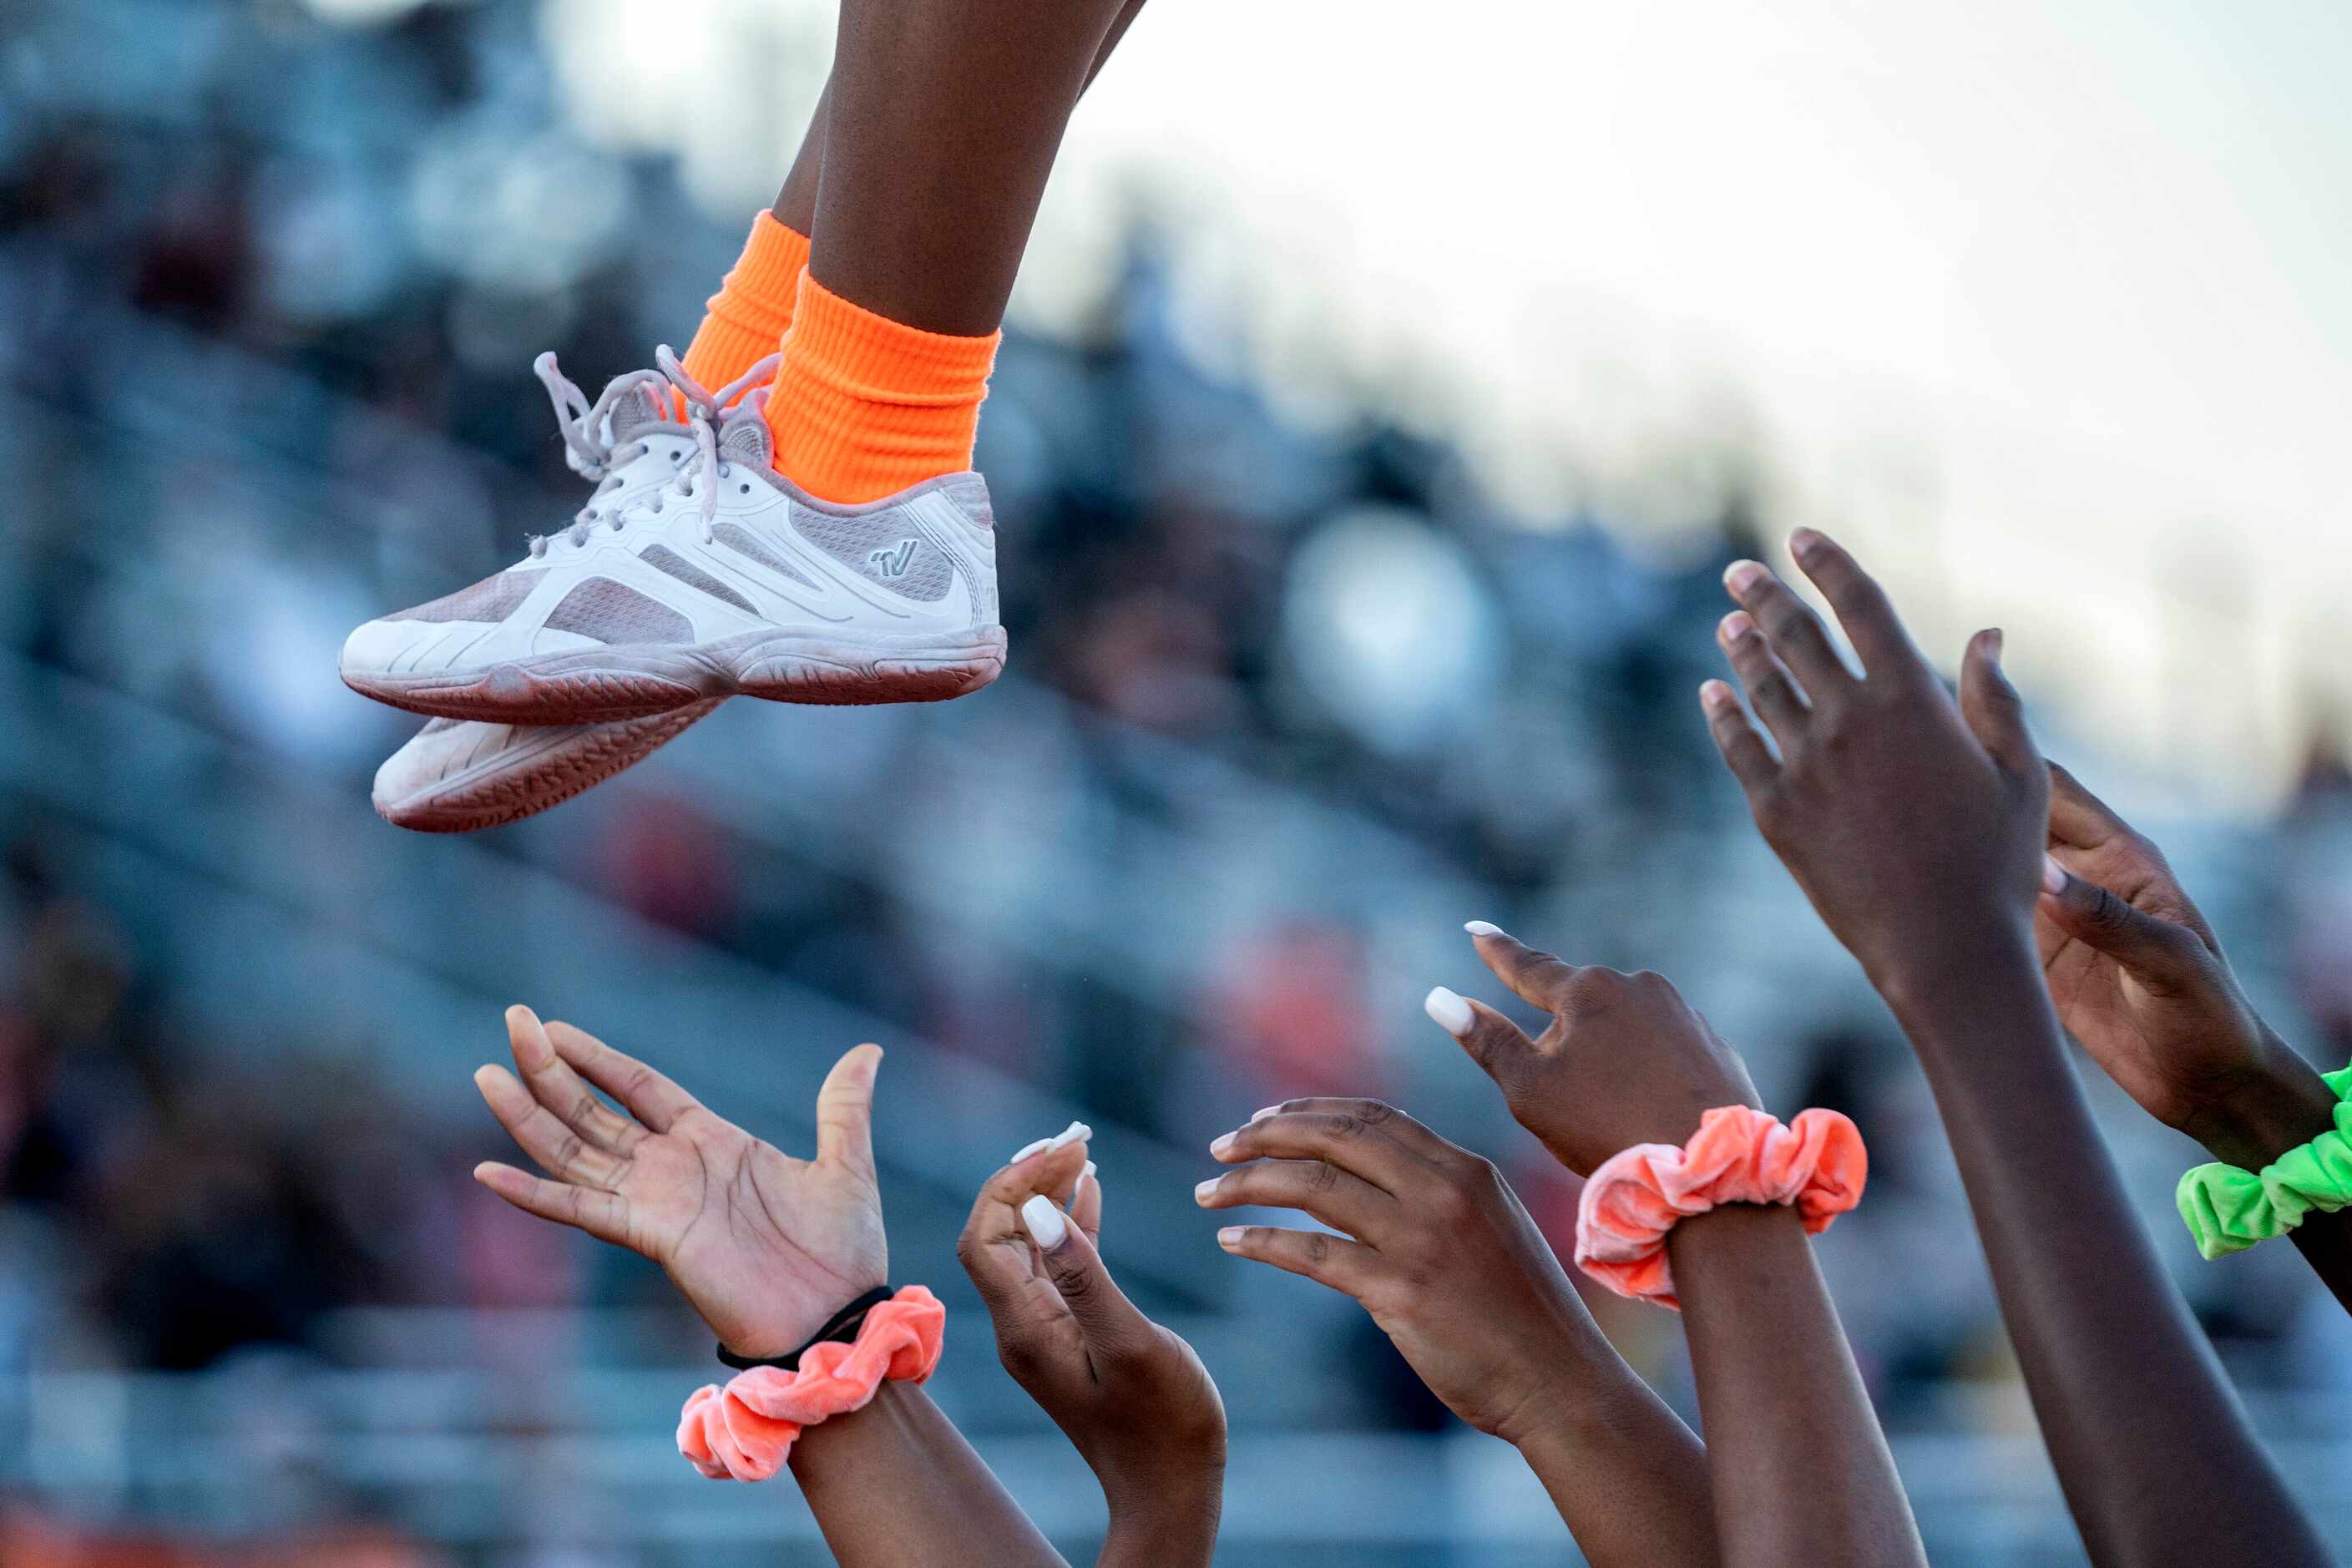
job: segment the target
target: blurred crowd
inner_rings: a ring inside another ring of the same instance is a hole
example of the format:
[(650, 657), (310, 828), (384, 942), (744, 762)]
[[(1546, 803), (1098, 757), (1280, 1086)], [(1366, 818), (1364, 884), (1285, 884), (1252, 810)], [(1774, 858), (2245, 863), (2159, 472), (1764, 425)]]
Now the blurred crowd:
[[(404, 730), (332, 682), (333, 648), (348, 625), (492, 571), (578, 503), (529, 362), (543, 347), (592, 386), (688, 338), (750, 215), (698, 211), (667, 163), (592, 148), (562, 122), (533, 0), (425, 5), (345, 26), (284, 1), (19, 0), (0, 23), (0, 639), (12, 759), (0, 772), (0, 1560), (202, 1562), (153, 1532), (152, 1497), (99, 1518), (43, 1485), (36, 1370), (203, 1371), (261, 1352), (359, 1367), (383, 1347), (349, 1325), (376, 1309), (640, 1307), (661, 1293), (478, 1196), (466, 1173), (493, 1129), (458, 1099), (421, 1097), (374, 1053), (365, 994), (327, 1007), (301, 994), (298, 951), (231, 1026), (216, 1001), (224, 932), (126, 864), (173, 867), (286, 905), (274, 852), (429, 925), (450, 895), (429, 865), (542, 872), (580, 908), (824, 995), (1163, 1147), (1191, 1149), (1263, 1094), (1368, 1090), (1448, 1109), (1410, 997), (1469, 963), (1446, 943), (1463, 917), (1496, 918), (1581, 959), (1666, 970), (1719, 1016), (1778, 1102), (1846, 1109), (1872, 1137), (1874, 1198), (1824, 1245), (1843, 1313), (1895, 1431), (2015, 1419), (1998, 1323), (1924, 1087), (1751, 834), (1696, 718), (1725, 562), (1763, 549), (1766, 510), (1738, 441), (1685, 455), (1714, 495), (1712, 523), (1661, 539), (1595, 516), (1503, 517), (1452, 451), (1369, 409), (1303, 426), (1197, 366), (1141, 214), (1124, 272), (1076, 337), (1011, 336), (980, 437), (1003, 529), (1014, 679), (959, 712), (779, 718), (730, 710), (617, 788), (476, 847), (395, 846), (362, 805), (369, 773)], [(2165, 836), (2281, 1030), (2325, 1067), (2352, 1057), (2352, 773), (2318, 721), (2303, 784), (2268, 824), (2180, 823)], [(2236, 1370), (2255, 1387), (2352, 1389), (2352, 1345), (2313, 1339), (2303, 1281), (2252, 1257), (2185, 1278)], [(1360, 1334), (1313, 1364), (1348, 1421), (1429, 1428), (1440, 1419)], [(319, 1521), (339, 1561), (429, 1561), (360, 1497)], [(2159, 1220), (2186, 1146), (2118, 1116), (2126, 1161)], [(1574, 1194), (1490, 1121), (1483, 1129), (1556, 1237)], [(335, 803), (334, 830), (255, 848), (283, 787)], [(1162, 1287), (1200, 1311), (1227, 1307), (1208, 1257)], [(1638, 1348), (1657, 1331), (1608, 1306), (1602, 1321)], [(295, 902), (296, 926), (340, 941), (325, 911)], [(1346, 1335), (1310, 1311), (1273, 1332)], [(656, 1352), (700, 1352), (676, 1324)]]

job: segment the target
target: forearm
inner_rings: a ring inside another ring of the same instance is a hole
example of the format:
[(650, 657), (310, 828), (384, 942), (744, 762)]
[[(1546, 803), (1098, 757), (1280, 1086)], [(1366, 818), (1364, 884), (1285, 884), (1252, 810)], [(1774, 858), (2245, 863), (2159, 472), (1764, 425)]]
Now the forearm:
[(2211, 1354), (2137, 1222), (2072, 1069), (2026, 933), (2000, 928), (1983, 931), (1964, 963), (1946, 961), (1936, 973), (1876, 979), (1916, 1049), (1937, 1099), (2011, 1335), (2059, 1479), (2092, 1559), (2100, 1564), (2315, 1564), (2328, 1561), (2249, 1428)]
[(1734, 1204), (1684, 1221), (1668, 1235), (1669, 1258), (1684, 1315), (1706, 1431), (1716, 1528), (1725, 1564), (1882, 1565), (1926, 1563), (1917, 1533), (1885, 1444), (1796, 1212), (1787, 1207)]
[(1110, 1519), (1097, 1568), (1205, 1568), (1212, 1559), (1222, 1512), (1223, 1469), (1222, 1451), (1215, 1463), (1185, 1473), (1157, 1476), (1135, 1486), (1105, 1486)]
[(1717, 1544), (1706, 1448), (1589, 1322), (1580, 1326), (1591, 1343), (1580, 1346), (1563, 1386), (1532, 1415), (1526, 1431), (1505, 1432), (1544, 1486), (1580, 1549), (1594, 1567), (1713, 1568), (1721, 1561)]
[(1063, 1562), (971, 1447), (918, 1384), (886, 1381), (867, 1406), (806, 1429), (793, 1447), (788, 1462), (836, 1561), (847, 1568), (881, 1568), (972, 1563), (1061, 1566)]

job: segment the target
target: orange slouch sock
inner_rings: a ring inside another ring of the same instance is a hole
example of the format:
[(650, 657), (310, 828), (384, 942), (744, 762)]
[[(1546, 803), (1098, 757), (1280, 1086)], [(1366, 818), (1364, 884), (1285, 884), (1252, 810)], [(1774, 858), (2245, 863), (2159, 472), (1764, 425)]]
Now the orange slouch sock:
[(682, 360), (685, 370), (702, 387), (716, 390), (736, 380), (759, 361), (776, 351), (793, 317), (799, 281), (809, 258), (811, 241), (764, 209), (756, 217), (741, 255), (707, 304), (707, 314)]
[(785, 339), (782, 362), (766, 405), (778, 471), (819, 500), (852, 504), (880, 499), (931, 478), (970, 468), (979, 415), (1002, 332), (978, 337), (951, 336), (905, 326), (844, 300), (803, 272), (794, 321)]

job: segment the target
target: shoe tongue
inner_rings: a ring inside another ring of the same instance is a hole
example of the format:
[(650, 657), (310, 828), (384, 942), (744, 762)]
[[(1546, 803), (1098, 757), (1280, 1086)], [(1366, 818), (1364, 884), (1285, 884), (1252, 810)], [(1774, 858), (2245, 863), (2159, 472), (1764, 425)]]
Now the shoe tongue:
[(614, 446), (624, 445), (656, 429), (677, 429), (681, 423), (671, 417), (667, 395), (654, 386), (646, 385), (617, 402), (609, 415), (609, 438)]
[(772, 448), (771, 433), (764, 418), (765, 389), (759, 389), (742, 399), (722, 417), (719, 451), (723, 458), (764, 469), (772, 466)]

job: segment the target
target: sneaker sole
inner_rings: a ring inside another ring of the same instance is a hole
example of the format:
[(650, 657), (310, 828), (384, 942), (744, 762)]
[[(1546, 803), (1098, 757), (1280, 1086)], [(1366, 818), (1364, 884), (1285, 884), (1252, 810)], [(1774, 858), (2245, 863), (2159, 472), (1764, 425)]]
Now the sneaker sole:
[(425, 833), (467, 833), (510, 824), (558, 805), (645, 759), (719, 706), (715, 698), (646, 718), (613, 724), (546, 729), (544, 744), (525, 741), (520, 759), (513, 747), (478, 766), (397, 801), (372, 797), (378, 815), (395, 826)]
[(854, 705), (947, 700), (992, 683), (1004, 665), (1007, 637), (1002, 626), (929, 637), (762, 630), (698, 646), (626, 645), (516, 661), (463, 672), (410, 676), (343, 671), (350, 689), (391, 706), (429, 716), (537, 725), (601, 723), (672, 711), (703, 700), (741, 696), (800, 704)]

